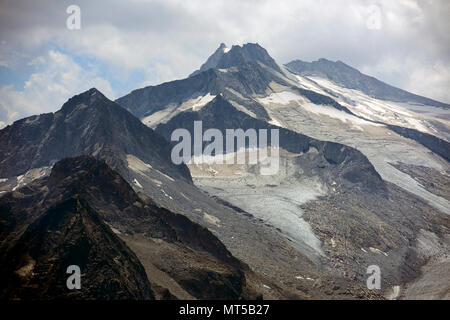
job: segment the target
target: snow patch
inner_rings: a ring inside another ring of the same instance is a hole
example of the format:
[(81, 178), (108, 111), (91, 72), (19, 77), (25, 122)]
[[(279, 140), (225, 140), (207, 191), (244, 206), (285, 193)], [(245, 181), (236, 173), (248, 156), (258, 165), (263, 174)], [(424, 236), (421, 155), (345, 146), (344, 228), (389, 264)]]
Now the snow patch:
[(275, 118), (272, 115), (270, 122), (269, 120), (269, 124), (270, 124), (280, 127), (284, 127), (279, 120)]
[(322, 115), (337, 119), (344, 123), (348, 123), (354, 126), (358, 130), (362, 130), (361, 125), (380, 126), (384, 126), (384, 125), (371, 122), (357, 117), (349, 114), (330, 106), (324, 105), (319, 105), (312, 103), (301, 104), (302, 108), (311, 113), (318, 115)]
[(140, 184), (136, 178), (135, 177), (133, 181), (134, 183), (135, 184), (140, 188), (142, 189), (143, 188), (141, 184)]
[(151, 128), (155, 128), (158, 124), (167, 122), (174, 116), (179, 113), (177, 110), (178, 104), (172, 103), (163, 108), (163, 109), (141, 119), (141, 122), (147, 126)]
[(216, 96), (209, 93), (204, 96), (198, 97), (192, 106), (192, 110), (194, 111), (198, 111), (199, 110), (215, 98)]
[(144, 162), (140, 159), (133, 155), (129, 154), (126, 155), (127, 159), (128, 167), (132, 170), (138, 173), (142, 174), (146, 171), (152, 168), (152, 166), (151, 165)]
[(386, 256), (388, 256), (388, 254), (376, 248), (370, 247), (369, 246), (369, 250), (373, 253), (382, 254)]
[[(271, 175), (270, 180), (266, 181), (260, 177), (255, 180), (244, 172), (240, 176), (241, 184), (236, 185), (237, 175), (215, 177), (199, 176), (193, 175), (196, 185), (201, 184), (204, 190), (223, 199), (262, 220), (267, 224), (278, 230), (283, 237), (295, 248), (303, 252), (312, 259), (323, 254), (321, 247), (321, 241), (314, 233), (309, 223), (302, 218), (303, 213), (300, 208), (301, 204), (311, 201), (322, 195), (326, 194), (326, 189), (321, 182), (316, 179), (304, 179), (300, 182), (290, 182), (283, 176), (274, 178)], [(273, 179), (278, 179), (282, 180), (278, 183)], [(217, 189), (218, 185), (224, 191)], [(251, 187), (258, 184), (258, 188)]]
[(35, 168), (31, 169), (25, 173), (16, 177), (17, 181), (17, 182), (16, 186), (10, 191), (14, 191), (20, 188), (37, 179), (49, 174), (51, 169), (51, 166), (43, 166), (45, 167)]
[(163, 190), (165, 189), (160, 188), (162, 189), (160, 189), (165, 196), (172, 200), (174, 199), (168, 194)]
[(185, 199), (190, 200), (184, 193), (180, 192), (180, 195), (185, 198)]
[(305, 102), (305, 98), (302, 96), (298, 94), (288, 91), (283, 91), (281, 92), (274, 92), (267, 96), (263, 98), (259, 98), (257, 99), (260, 103), (265, 104), (272, 104), (287, 105), (294, 101), (297, 102)]
[(141, 122), (147, 126), (154, 129), (158, 125), (162, 123), (166, 123), (175, 116), (184, 111), (189, 110), (197, 111), (199, 110), (215, 98), (217, 96), (207, 93), (206, 95), (194, 97), (180, 103), (171, 103), (164, 107), (160, 110), (148, 116), (141, 118)]
[(162, 182), (156, 179), (152, 178), (149, 179), (153, 182), (159, 187), (162, 185)]
[[(312, 81), (309, 88), (329, 96), (350, 110), (355, 114), (369, 120), (387, 123), (415, 129), (427, 133), (432, 133), (433, 128), (426, 120), (424, 116), (407, 109), (408, 104), (404, 104), (391, 101), (381, 100), (371, 97), (358, 90), (345, 88), (338, 85), (327, 79), (319, 77), (309, 77)], [(303, 84), (307, 83), (304, 78), (298, 77), (296, 78)], [(330, 94), (331, 90), (337, 97)]]

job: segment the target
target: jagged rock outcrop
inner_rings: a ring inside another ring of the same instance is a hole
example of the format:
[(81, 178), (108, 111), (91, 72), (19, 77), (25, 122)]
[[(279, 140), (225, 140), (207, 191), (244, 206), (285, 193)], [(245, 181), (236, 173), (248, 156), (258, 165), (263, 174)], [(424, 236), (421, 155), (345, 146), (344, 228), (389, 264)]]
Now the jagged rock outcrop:
[[(139, 259), (127, 246), (136, 237), (151, 250), (167, 249), (167, 253), (161, 253), (153, 265), (160, 273), (173, 280), (187, 293), (196, 298), (211, 299), (236, 299), (256, 295), (246, 288), (245, 272), (250, 272), (249, 268), (234, 257), (217, 238), (206, 229), (192, 222), (185, 217), (158, 207), (150, 201), (143, 201), (118, 173), (110, 169), (106, 163), (87, 156), (81, 156), (76, 158), (67, 158), (55, 163), (50, 176), (37, 180), (22, 188), (0, 198), (1, 280), (1, 297), (9, 299), (41, 299), (64, 298), (87, 299), (151, 299), (155, 295), (152, 289), (161, 285), (150, 282)], [(82, 289), (74, 292), (67, 289), (65, 270), (70, 265), (78, 265), (82, 271)]]

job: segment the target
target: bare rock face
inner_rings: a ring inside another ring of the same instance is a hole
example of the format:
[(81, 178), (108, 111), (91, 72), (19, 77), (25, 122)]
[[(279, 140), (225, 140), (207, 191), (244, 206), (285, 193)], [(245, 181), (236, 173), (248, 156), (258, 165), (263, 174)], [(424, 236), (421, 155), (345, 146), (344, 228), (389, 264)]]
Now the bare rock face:
[(190, 181), (190, 176), (186, 167), (173, 165), (170, 159), (170, 146), (160, 137), (125, 110), (105, 97), (102, 93), (93, 88), (68, 100), (58, 112), (39, 115), (20, 120), (0, 131), (0, 177), (7, 177), (20, 175), (33, 168), (48, 166), (63, 158), (89, 154), (106, 160), (115, 167), (126, 166), (126, 154), (133, 154), (166, 173)]
[(280, 67), (276, 64), (275, 60), (271, 57), (263, 47), (256, 43), (248, 43), (241, 46), (237, 45), (233, 45), (232, 48), (227, 48), (225, 44), (221, 43), (219, 47), (208, 59), (201, 67), (201, 68), (190, 75), (192, 76), (212, 68), (224, 69), (248, 62), (259, 62), (275, 70), (280, 71)]
[[(0, 199), (1, 261), (6, 262), (0, 264), (2, 273), (0, 283), (2, 297), (9, 299), (41, 299), (64, 298), (87, 299), (151, 299), (155, 297), (154, 290), (161, 293), (161, 285), (149, 282), (145, 269), (134, 252), (126, 244), (134, 245), (135, 236), (150, 249), (167, 251), (154, 259), (152, 266), (168, 278), (174, 279), (183, 291), (196, 298), (229, 299), (248, 298), (255, 294), (246, 289), (245, 272), (250, 272), (249, 268), (231, 255), (222, 243), (206, 229), (181, 216), (142, 200), (119, 174), (109, 168), (106, 163), (86, 156), (68, 158), (56, 163), (50, 176), (35, 181), (17, 191), (7, 194)], [(82, 272), (82, 286), (80, 290), (71, 291), (66, 288), (66, 268), (70, 265), (78, 265)]]
[[(2, 260), (9, 263), (2, 264), (1, 297), (5, 299), (112, 299), (155, 299), (143, 267), (133, 252), (101, 220), (97, 212), (91, 208), (87, 202), (75, 195), (50, 208), (30, 224), (20, 227), (26, 227), (26, 231), (21, 234), (19, 238), (6, 243), (11, 247), (2, 253)], [(78, 265), (82, 273), (80, 290), (69, 290), (66, 285), (66, 279), (70, 276), (65, 272), (70, 265)], [(12, 215), (14, 211), (3, 212)]]

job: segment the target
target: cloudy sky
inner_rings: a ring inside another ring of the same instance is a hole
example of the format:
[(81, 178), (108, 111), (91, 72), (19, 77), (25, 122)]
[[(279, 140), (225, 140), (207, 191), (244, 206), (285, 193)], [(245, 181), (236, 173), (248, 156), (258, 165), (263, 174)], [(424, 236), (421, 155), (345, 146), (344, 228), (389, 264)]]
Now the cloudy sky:
[[(154, 1), (148, 0), (71, 1), (52, 0), (31, 1), (17, 0), (0, 0), (0, 128), (23, 116), (58, 110), (69, 97), (95, 86), (111, 99), (115, 99), (137, 88), (185, 77), (200, 66), (222, 41), (228, 45), (258, 42), (281, 64), (295, 59), (310, 61), (323, 57), (332, 60), (340, 60), (388, 83), (418, 94), (450, 103), (450, 1), (444, 0), (293, 0), (289, 1), (193, 0)], [(81, 30), (67, 29), (68, 8), (73, 3), (81, 8)]]

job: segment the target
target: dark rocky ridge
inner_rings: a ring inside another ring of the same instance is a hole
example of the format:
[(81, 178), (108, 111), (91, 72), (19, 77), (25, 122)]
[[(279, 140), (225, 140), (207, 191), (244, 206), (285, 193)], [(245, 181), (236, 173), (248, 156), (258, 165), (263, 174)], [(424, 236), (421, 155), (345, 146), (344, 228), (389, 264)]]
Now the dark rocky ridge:
[[(206, 229), (192, 222), (185, 217), (158, 207), (151, 202), (142, 200), (118, 173), (110, 169), (106, 163), (86, 156), (68, 158), (56, 163), (50, 176), (35, 181), (17, 191), (4, 195), (0, 200), (1, 277), (0, 283), (3, 298), (16, 298), (46, 299), (59, 297), (89, 299), (146, 299), (154, 297), (150, 284), (138, 259), (119, 237), (128, 238), (140, 234), (150, 243), (155, 239), (160, 239), (159, 247), (178, 247), (185, 265), (172, 265), (170, 256), (160, 261), (159, 269), (168, 273), (188, 292), (198, 298), (221, 298), (234, 299), (251, 294), (246, 288), (245, 272), (249, 272), (248, 267), (232, 256), (222, 243)], [(78, 294), (67, 292), (65, 285), (66, 278), (62, 273), (71, 263), (82, 267), (82, 279), (86, 284)], [(203, 256), (204, 262), (191, 267), (188, 262), (199, 254)], [(30, 270), (22, 277), (20, 270), (26, 270), (27, 265), (31, 265)], [(178, 252), (171, 250), (172, 254), (176, 256)]]
[(346, 64), (340, 61), (333, 62), (323, 58), (316, 61), (310, 62), (306, 62), (299, 60), (295, 60), (285, 64), (289, 70), (300, 75), (311, 76), (313, 75), (325, 77), (334, 82), (347, 88), (360, 90), (370, 96), (384, 100), (388, 100), (400, 102), (412, 102), (444, 108), (450, 108), (450, 105), (411, 93), (387, 84), (373, 77), (366, 75)]
[[(59, 189), (84, 190), (92, 202), (97, 206), (112, 204), (122, 213), (118, 214), (117, 210), (103, 211), (102, 216), (105, 221), (112, 224), (117, 224), (116, 229), (125, 234), (136, 233), (143, 233), (148, 236), (163, 238), (168, 241), (181, 241), (193, 249), (211, 252), (217, 257), (232, 265), (239, 265), (239, 261), (232, 257), (225, 247), (211, 234), (207, 230), (192, 222), (184, 216), (173, 213), (163, 208), (159, 208), (148, 198), (145, 204), (124, 179), (116, 172), (109, 168), (107, 164), (87, 156), (83, 156), (76, 158), (69, 158), (59, 161), (54, 167), (48, 181), (48, 185)], [(151, 213), (140, 209), (139, 203), (148, 209), (153, 209)], [(103, 192), (98, 193), (97, 187)]]
[(126, 154), (132, 154), (149, 163), (157, 169), (169, 175), (189, 181), (191, 180), (187, 167), (174, 165), (170, 160), (170, 148), (163, 138), (156, 134), (128, 112), (115, 103), (107, 99), (102, 93), (95, 89), (91, 89), (68, 100), (58, 112), (34, 116), (19, 120), (0, 131), (0, 177), (7, 177), (19, 175), (31, 169), (50, 165), (62, 158), (88, 154), (104, 159), (115, 168), (121, 168), (123, 173), (126, 169)]
[(178, 102), (186, 99), (196, 94), (202, 94), (208, 92), (215, 92), (218, 74), (215, 70), (210, 69), (207, 71), (201, 73), (190, 78), (163, 83), (159, 85), (142, 88), (134, 90), (130, 93), (116, 100), (117, 103), (129, 111), (138, 118), (149, 115), (162, 109), (172, 102)]
[[(89, 204), (75, 195), (58, 203), (46, 211), (30, 224), (26, 226), (20, 225), (10, 231), (18, 232), (19, 227), (26, 227), (26, 231), (16, 240), (2, 243), (0, 291), (1, 299), (112, 299), (155, 299), (143, 267), (135, 255), (101, 220), (98, 213), (89, 206)], [(66, 272), (66, 268), (73, 264), (78, 265), (82, 273), (81, 290), (68, 290), (66, 286), (66, 280), (69, 276)], [(3, 226), (6, 214), (6, 219), (13, 219), (12, 215), (18, 212), (1, 209)], [(6, 236), (2, 229), (2, 237)]]
[[(137, 117), (141, 118), (150, 115), (167, 107), (173, 103), (179, 105), (183, 102), (191, 98), (205, 95), (208, 93), (215, 95), (222, 94), (233, 99), (243, 104), (260, 118), (265, 119), (269, 119), (267, 112), (256, 100), (244, 100), (230, 92), (229, 89), (246, 94), (263, 94), (268, 88), (270, 82), (275, 78), (272, 74), (252, 60), (241, 64), (235, 71), (225, 72), (221, 72), (217, 69), (210, 69), (185, 79), (168, 82), (160, 85), (147, 87), (135, 90), (128, 94), (116, 100), (117, 103), (132, 113)], [(285, 83), (282, 79), (277, 79), (277, 82)]]
[(438, 170), (424, 166), (419, 166), (411, 165), (404, 163), (392, 163), (391, 165), (414, 178), (417, 182), (426, 187), (432, 193), (442, 197), (445, 199), (450, 200), (450, 171), (441, 172)]
[(386, 125), (389, 129), (406, 138), (414, 140), (418, 142), (433, 152), (439, 155), (445, 159), (450, 162), (450, 143), (433, 135), (422, 132), (415, 129), (402, 127), (393, 125)]

